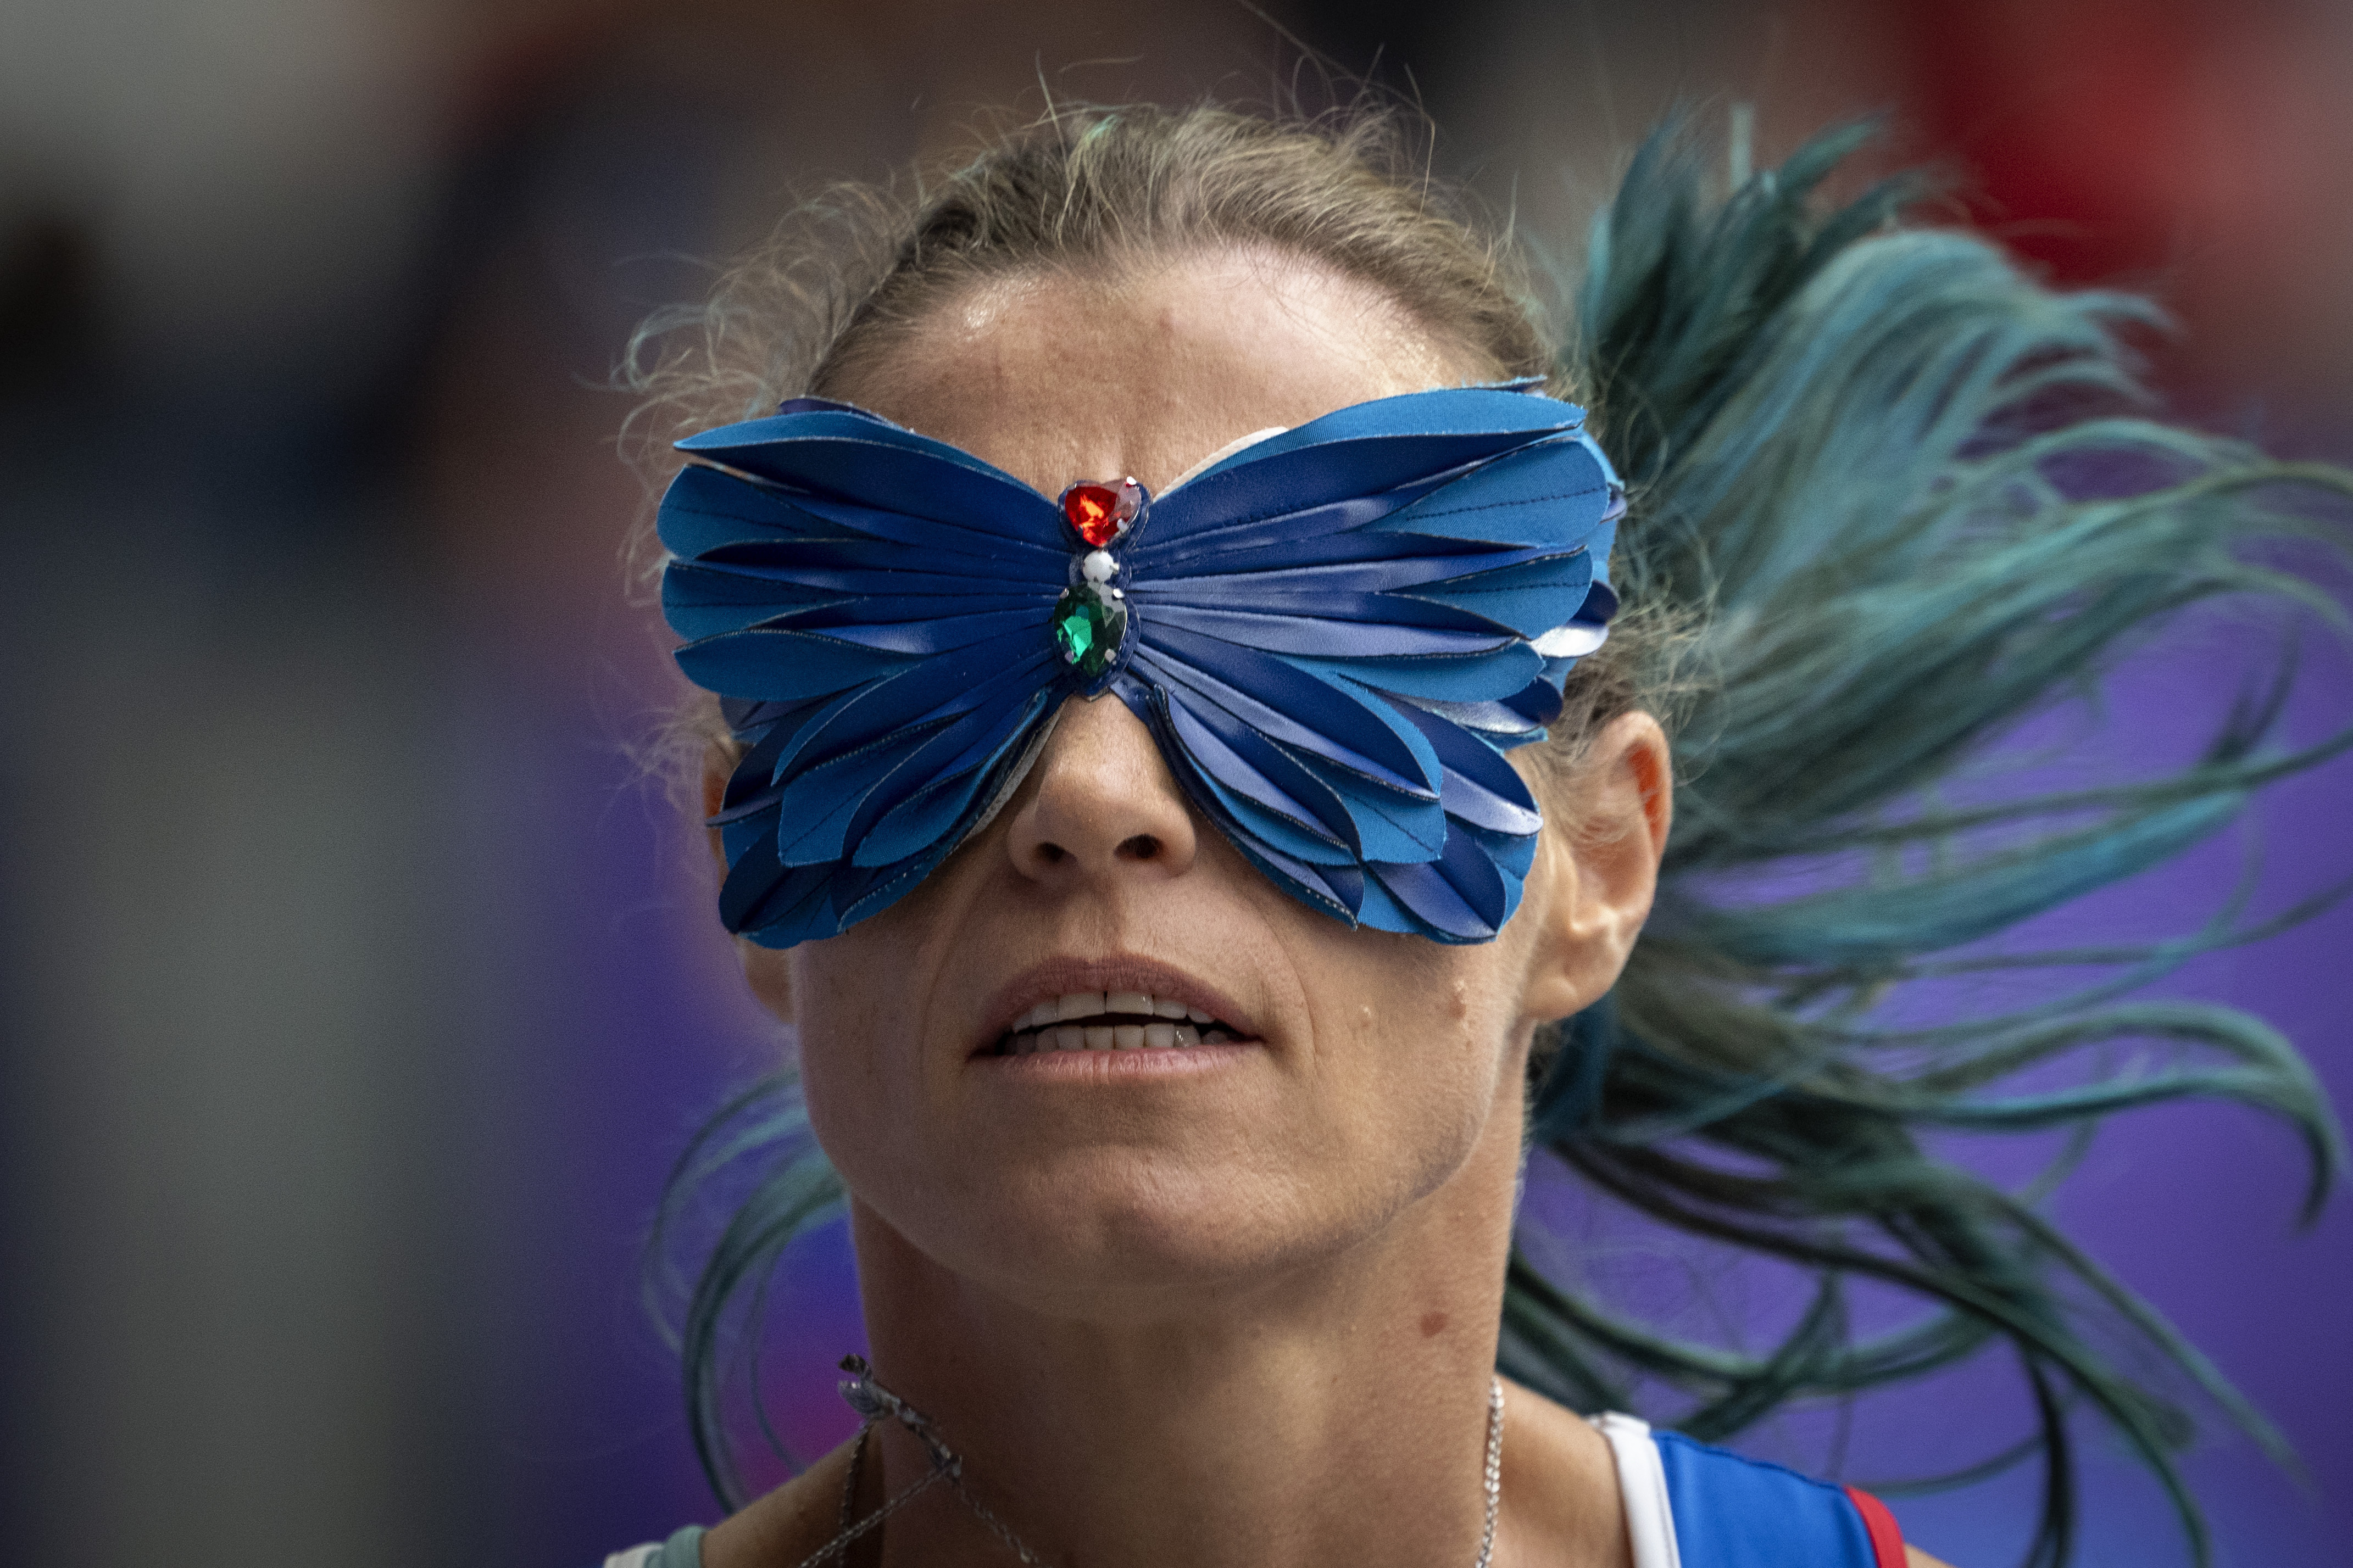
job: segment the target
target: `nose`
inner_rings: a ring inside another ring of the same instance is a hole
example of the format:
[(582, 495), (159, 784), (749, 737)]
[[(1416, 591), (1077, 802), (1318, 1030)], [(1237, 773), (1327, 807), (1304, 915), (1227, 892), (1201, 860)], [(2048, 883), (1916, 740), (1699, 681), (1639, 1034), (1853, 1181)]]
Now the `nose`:
[(1026, 800), (1016, 803), (1006, 844), (1018, 873), (1049, 889), (1131, 879), (1157, 881), (1183, 875), (1193, 864), (1198, 845), (1192, 814), (1146, 728), (1116, 697), (1097, 700), (1068, 699), (1047, 745), (1035, 765)]

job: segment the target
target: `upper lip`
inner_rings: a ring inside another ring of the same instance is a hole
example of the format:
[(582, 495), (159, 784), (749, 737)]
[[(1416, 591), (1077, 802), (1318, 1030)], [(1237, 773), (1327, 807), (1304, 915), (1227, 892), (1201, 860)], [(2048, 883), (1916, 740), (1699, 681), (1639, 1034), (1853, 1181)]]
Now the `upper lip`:
[(992, 1021), (984, 1038), (976, 1045), (974, 1055), (988, 1053), (1020, 1015), (1042, 1000), (1073, 993), (1124, 991), (1174, 998), (1207, 1013), (1250, 1038), (1258, 1037), (1258, 1026), (1226, 994), (1172, 964), (1137, 955), (1116, 954), (1096, 959), (1056, 958), (1033, 964), (1008, 978), (993, 993), (987, 1016)]

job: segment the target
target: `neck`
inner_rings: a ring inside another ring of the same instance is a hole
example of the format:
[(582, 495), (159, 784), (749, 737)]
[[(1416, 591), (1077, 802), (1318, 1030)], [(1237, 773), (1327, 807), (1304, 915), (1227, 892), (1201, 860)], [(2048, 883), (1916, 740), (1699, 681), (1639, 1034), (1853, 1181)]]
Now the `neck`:
[[(1097, 1568), (1426, 1567), (1474, 1561), (1485, 1515), (1482, 1467), (1518, 1155), (1516, 1114), (1498, 1117), (1462, 1168), (1372, 1236), (1337, 1254), (1229, 1288), (1130, 1296), (1109, 1310), (1071, 1311), (1014, 1300), (940, 1267), (866, 1205), (853, 1205), (853, 1225), (877, 1376), (930, 1417), (965, 1460), (965, 1484), (1043, 1559)], [(890, 1521), (885, 1563), (1008, 1561), (966, 1510), (938, 1489)], [(892, 1492), (925, 1472), (915, 1444), (889, 1424), (877, 1431)]]

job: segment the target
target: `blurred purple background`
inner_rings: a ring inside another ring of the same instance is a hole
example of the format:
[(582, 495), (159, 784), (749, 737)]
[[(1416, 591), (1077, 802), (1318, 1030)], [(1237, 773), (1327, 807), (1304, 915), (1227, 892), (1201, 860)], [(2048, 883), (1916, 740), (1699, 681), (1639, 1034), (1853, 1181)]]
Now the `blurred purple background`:
[[(1965, 174), (1955, 205), (2063, 280), (2150, 288), (2189, 329), (2157, 362), (2179, 409), (2293, 455), (2353, 458), (2353, 10), (2331, 0), (1798, 0), (1790, 5), (1268, 0), (1265, 17), (1228, 0), (594, 4), (545, 0), (18, 0), (0, 50), (0, 466), (9, 570), (0, 574), (0, 1521), (21, 1556), (100, 1565), (404, 1564), (443, 1557), (566, 1568), (713, 1513), (683, 1430), (674, 1365), (638, 1307), (636, 1257), (662, 1176), (693, 1124), (779, 1048), (735, 981), (696, 841), (642, 756), (674, 689), (656, 619), (625, 599), (624, 546), (650, 503), (613, 448), (628, 401), (603, 388), (628, 332), (828, 177), (871, 177), (953, 142), (979, 109), (1037, 96), (1264, 99), (1293, 77), (1295, 38), (1424, 101), (1444, 129), (1434, 159), (1564, 254), (1638, 133), (1673, 100), (1754, 103), (1760, 163), (1837, 115), (1890, 110), (1893, 155), (1942, 160)], [(2188, 1108), (2142, 1115), (2105, 1133), (2056, 1208), (2096, 1254), (2167, 1310), (2284, 1428), (2311, 1466), (2305, 1489), (2219, 1428), (2190, 1460), (2228, 1564), (2313, 1568), (2353, 1561), (2353, 1202), (2296, 1233), (2297, 1151), (2250, 1112)], [(2353, 911), (2339, 910), (2261, 947), (2203, 959), (2165, 989), (2249, 1005), (2293, 1035), (2352, 1105)], [(1778, 1287), (1546, 1191), (1596, 1282), (1700, 1329), (1750, 1332), (1781, 1308)], [(1853, 1412), (1844, 1470), (1862, 1480), (1970, 1458), (2024, 1429), (2009, 1367), (1996, 1364)], [(806, 1244), (768, 1382), (790, 1439), (815, 1447), (846, 1432), (828, 1368), (860, 1334), (839, 1230)], [(2226, 636), (2211, 627), (2118, 681), (2107, 756), (2176, 755), (2232, 690)], [(2344, 765), (2277, 790), (2257, 823), (2273, 909), (2353, 868)], [(2245, 840), (2219, 844), (2055, 921), (2051, 936), (2194, 926), (2237, 873)], [(2098, 1439), (2087, 1444), (2088, 1564), (2183, 1561), (2153, 1486)], [(1898, 1501), (1919, 1542), (1967, 1568), (2013, 1561), (2027, 1531), (2026, 1485)], [(1814, 1412), (1760, 1426), (1746, 1446), (1816, 1469), (1833, 1462), (1838, 1422)], [(2295, 721), (2306, 737), (2343, 719), (2353, 671), (2325, 653)]]

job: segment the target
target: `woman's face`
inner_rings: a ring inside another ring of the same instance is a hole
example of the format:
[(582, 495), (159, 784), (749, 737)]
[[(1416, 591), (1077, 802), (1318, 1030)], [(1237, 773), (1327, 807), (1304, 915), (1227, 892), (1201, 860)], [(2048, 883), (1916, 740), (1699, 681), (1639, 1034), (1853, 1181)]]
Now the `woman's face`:
[[(1495, 942), (1464, 948), (1345, 926), (1279, 893), (1191, 808), (1139, 720), (1113, 698), (1071, 701), (1018, 795), (916, 890), (844, 934), (781, 952), (744, 950), (754, 988), (796, 1026), (817, 1137), (869, 1214), (950, 1271), (1043, 1310), (1076, 1317), (1249, 1285), (1366, 1243), (1448, 1184), (1484, 1142), (1517, 1153), (1520, 1075), (1531, 1026), (1591, 1001), (1623, 961), (1615, 927), (1597, 938), (1575, 859), (1549, 831), (1519, 913)], [(976, 287), (843, 395), (994, 463), (1050, 496), (1075, 481), (1134, 475), (1155, 489), (1235, 437), (1385, 395), (1483, 378), (1488, 367), (1440, 351), (1375, 292), (1309, 264), (1230, 251), (1194, 256), (1113, 278), (1037, 277)], [(1039, 1004), (1097, 996), (1130, 1014), (1139, 995), (1183, 1004), (1236, 1038), (1194, 1047), (1001, 1053), (1001, 1043)]]

